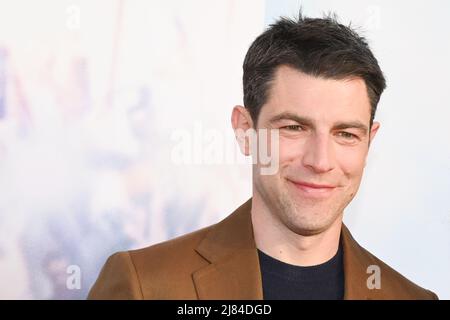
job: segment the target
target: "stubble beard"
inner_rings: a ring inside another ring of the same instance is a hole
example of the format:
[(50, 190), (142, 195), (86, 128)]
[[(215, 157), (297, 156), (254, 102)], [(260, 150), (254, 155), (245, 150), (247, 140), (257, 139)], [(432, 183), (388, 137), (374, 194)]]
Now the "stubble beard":
[(345, 206), (336, 205), (336, 207), (326, 208), (326, 206), (321, 204), (321, 201), (310, 199), (295, 199), (284, 184), (281, 189), (276, 190), (273, 188), (265, 188), (264, 184), (260, 181), (261, 185), (256, 187), (261, 196), (263, 201), (273, 219), (277, 222), (278, 228), (288, 228), (292, 233), (303, 236), (311, 236), (319, 234), (327, 230), (338, 218), (342, 218), (343, 210)]

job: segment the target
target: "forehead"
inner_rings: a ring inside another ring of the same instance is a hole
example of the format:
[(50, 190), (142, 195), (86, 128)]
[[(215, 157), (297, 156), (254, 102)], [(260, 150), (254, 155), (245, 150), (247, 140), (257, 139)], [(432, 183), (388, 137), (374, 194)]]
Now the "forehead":
[(304, 116), (319, 120), (339, 121), (340, 120), (359, 120), (368, 123), (370, 120), (370, 104), (365, 83), (362, 78), (330, 79), (308, 75), (296, 69), (286, 66), (282, 66), (276, 69), (274, 78), (270, 86), (267, 103), (263, 107), (261, 111), (261, 115), (271, 116), (280, 112), (289, 111)]

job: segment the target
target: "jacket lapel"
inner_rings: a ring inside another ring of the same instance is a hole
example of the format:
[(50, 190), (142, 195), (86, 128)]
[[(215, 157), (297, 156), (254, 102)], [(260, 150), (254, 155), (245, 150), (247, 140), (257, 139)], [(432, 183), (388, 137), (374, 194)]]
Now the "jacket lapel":
[(250, 300), (263, 298), (261, 275), (257, 251), (254, 239), (251, 218), (251, 199), (250, 199), (229, 216), (219, 223), (213, 226), (211, 230), (205, 237), (199, 245), (196, 250), (201, 256), (210, 262), (210, 264), (193, 273), (193, 278), (199, 299), (245, 299)]
[(344, 258), (345, 292), (344, 299), (349, 300), (381, 299), (379, 290), (370, 290), (367, 285), (367, 281), (370, 275), (367, 271), (367, 268), (374, 263), (367, 254), (365, 250), (354, 239), (346, 226), (342, 223), (341, 235), (341, 239), (343, 247)]
[[(195, 250), (211, 264), (206, 266), (193, 273), (193, 279), (199, 299), (240, 299), (244, 300), (263, 299), (261, 274), (257, 249), (255, 244), (251, 219), (251, 198), (249, 200), (218, 224), (214, 225)], [(367, 286), (367, 280), (369, 276), (367, 269), (371, 262), (364, 250), (353, 238), (346, 226), (342, 223), (341, 240), (343, 246), (344, 258), (345, 291), (344, 299), (378, 299), (376, 290), (369, 290)]]

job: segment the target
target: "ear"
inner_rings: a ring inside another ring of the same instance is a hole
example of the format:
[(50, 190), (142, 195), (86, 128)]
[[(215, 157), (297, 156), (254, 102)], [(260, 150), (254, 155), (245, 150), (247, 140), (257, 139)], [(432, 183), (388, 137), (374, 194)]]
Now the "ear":
[(380, 123), (378, 122), (373, 122), (369, 135), (369, 147), (371, 143), (375, 136), (377, 132), (380, 127)]
[(250, 141), (248, 133), (248, 130), (253, 128), (253, 123), (250, 115), (247, 109), (242, 106), (238, 105), (233, 108), (231, 119), (232, 126), (235, 133), (236, 138), (242, 153), (247, 156), (251, 154), (250, 151)]

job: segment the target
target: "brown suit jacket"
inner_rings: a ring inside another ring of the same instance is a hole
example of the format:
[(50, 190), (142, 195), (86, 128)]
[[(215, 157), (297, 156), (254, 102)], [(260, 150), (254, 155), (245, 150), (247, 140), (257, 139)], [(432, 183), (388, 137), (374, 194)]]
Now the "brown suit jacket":
[[(262, 284), (257, 250), (254, 239), (251, 218), (251, 199), (219, 223), (186, 235), (142, 249), (114, 254), (107, 261), (89, 294), (88, 299), (263, 299)], [(345, 299), (437, 299), (436, 294), (420, 287), (410, 281), (364, 249), (354, 240), (347, 228), (343, 224), (341, 235), (344, 257), (345, 291)], [(368, 274), (366, 269), (371, 265), (380, 266), (381, 276), (381, 289), (369, 289), (367, 285)]]

